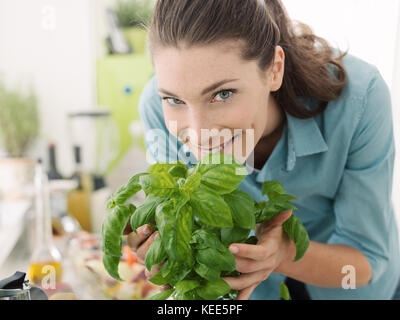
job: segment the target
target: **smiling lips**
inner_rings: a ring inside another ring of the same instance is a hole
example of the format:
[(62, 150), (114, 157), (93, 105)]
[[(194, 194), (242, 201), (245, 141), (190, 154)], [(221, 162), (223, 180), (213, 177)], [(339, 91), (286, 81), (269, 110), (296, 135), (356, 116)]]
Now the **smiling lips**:
[(235, 138), (240, 135), (236, 135), (228, 141), (216, 147), (212, 148), (205, 148), (198, 145), (191, 145), (195, 146), (195, 147), (205, 151), (216, 152), (221, 151), (235, 139)]

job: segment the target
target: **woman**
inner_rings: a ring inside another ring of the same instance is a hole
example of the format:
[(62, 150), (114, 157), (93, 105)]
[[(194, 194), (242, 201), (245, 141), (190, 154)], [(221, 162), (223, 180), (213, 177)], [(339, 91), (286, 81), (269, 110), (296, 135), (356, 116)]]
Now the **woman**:
[[(399, 282), (400, 274), (399, 243), (391, 196), (394, 155), (394, 143), (389, 89), (376, 67), (346, 53), (340, 54), (323, 39), (314, 35), (307, 25), (291, 22), (280, 0), (159, 0), (156, 4), (148, 40), (156, 76), (145, 86), (139, 108), (146, 134), (146, 143), (153, 158), (160, 162), (199, 158), (211, 152), (232, 153), (251, 170), (239, 187), (252, 195), (256, 201), (262, 200), (261, 183), (268, 180), (280, 181), (288, 193), (295, 195), (296, 214), (302, 221), (310, 235), (310, 247), (302, 259), (294, 263), (295, 246), (282, 231), (282, 224), (292, 212), (283, 213), (257, 228), (258, 245), (234, 244), (230, 246), (241, 275), (235, 278), (224, 278), (232, 288), (239, 290), (239, 299), (279, 299), (279, 282), (286, 280), (293, 295), (299, 298), (324, 299), (391, 299)], [(137, 235), (131, 233), (127, 239), (142, 261), (155, 235), (149, 226), (143, 226)], [(222, 131), (232, 133), (222, 144), (219, 139)], [(202, 129), (208, 129), (209, 136), (202, 134)]]

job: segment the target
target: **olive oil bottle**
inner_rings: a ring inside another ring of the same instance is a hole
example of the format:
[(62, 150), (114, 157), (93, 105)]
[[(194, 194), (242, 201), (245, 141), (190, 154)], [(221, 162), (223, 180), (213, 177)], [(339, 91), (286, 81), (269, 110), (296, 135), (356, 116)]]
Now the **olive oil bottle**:
[(53, 243), (52, 233), (52, 229), (51, 225), (52, 221), (50, 206), (49, 188), (47, 175), (40, 160), (39, 159), (35, 169), (35, 200), (34, 223), (34, 243), (33, 250), (30, 261), (29, 274), (31, 283), (47, 288), (55, 288), (56, 284), (62, 280), (62, 257), (60, 253)]
[(81, 150), (79, 145), (74, 147), (75, 162), (76, 168), (72, 178), (77, 181), (78, 185), (77, 189), (71, 191), (68, 195), (68, 212), (78, 221), (84, 231), (92, 232), (91, 215), (91, 204), (92, 181), (92, 177), (82, 169), (81, 156)]

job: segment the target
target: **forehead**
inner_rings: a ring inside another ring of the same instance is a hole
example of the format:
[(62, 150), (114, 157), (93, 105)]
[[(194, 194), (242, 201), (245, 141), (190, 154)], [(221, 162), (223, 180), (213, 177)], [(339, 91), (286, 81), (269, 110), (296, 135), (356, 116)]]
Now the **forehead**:
[(154, 65), (158, 81), (158, 87), (179, 94), (196, 94), (212, 83), (227, 79), (237, 79), (250, 80), (258, 71), (256, 61), (246, 61), (241, 58), (241, 44), (237, 41), (226, 41), (209, 45), (190, 47), (181, 46), (178, 48), (171, 47), (159, 48), (153, 57)]

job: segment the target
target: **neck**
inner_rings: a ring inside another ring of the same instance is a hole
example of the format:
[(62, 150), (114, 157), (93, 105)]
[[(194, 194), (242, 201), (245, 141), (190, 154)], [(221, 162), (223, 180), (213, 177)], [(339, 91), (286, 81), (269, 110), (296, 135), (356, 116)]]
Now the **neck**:
[(270, 96), (270, 116), (268, 120), (267, 126), (263, 136), (257, 144), (254, 150), (254, 164), (255, 168), (260, 170), (264, 165), (267, 161), (272, 153), (275, 147), (281, 138), (286, 122), (286, 116), (284, 112), (278, 105), (274, 97)]

